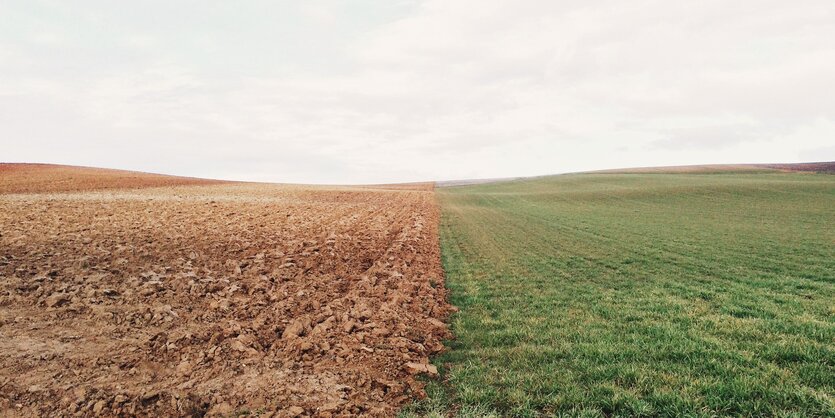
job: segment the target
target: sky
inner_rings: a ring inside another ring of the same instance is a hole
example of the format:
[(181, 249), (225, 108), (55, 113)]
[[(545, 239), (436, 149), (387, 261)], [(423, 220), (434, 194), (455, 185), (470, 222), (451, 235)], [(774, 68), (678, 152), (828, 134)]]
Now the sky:
[(622, 167), (695, 164), (835, 161), (835, 3), (831, 0), (542, 0), (466, 0), (130, 1), (0, 0), (0, 161), (57, 163), (126, 169), (222, 179), (300, 183), (353, 184), (527, 176)]

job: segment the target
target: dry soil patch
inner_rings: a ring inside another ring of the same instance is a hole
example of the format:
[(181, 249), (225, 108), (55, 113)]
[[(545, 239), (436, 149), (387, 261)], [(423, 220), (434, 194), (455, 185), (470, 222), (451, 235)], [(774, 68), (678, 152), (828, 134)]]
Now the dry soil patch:
[(279, 416), (304, 415), (393, 415), (401, 404), (422, 394), (423, 384), (415, 379), (415, 373), (431, 373), (427, 357), (443, 349), (448, 311), (438, 248), (438, 209), (430, 187), (423, 186), (398, 190), (234, 184), (124, 190), (0, 195), (0, 411), (16, 415), (67, 416), (117, 415), (229, 415), (247, 411)]

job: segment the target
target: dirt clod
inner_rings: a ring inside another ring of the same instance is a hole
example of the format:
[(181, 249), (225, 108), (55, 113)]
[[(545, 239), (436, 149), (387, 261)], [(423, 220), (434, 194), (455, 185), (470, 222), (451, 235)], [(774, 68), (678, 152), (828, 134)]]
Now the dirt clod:
[(437, 375), (438, 373), (436, 366), (430, 364), (410, 362), (405, 365), (406, 369), (409, 373), (413, 375), (425, 373), (431, 376)]
[(47, 298), (45, 303), (47, 307), (52, 307), (50, 308), (58, 307), (62, 306), (68, 303), (70, 299), (68, 295), (61, 293), (57, 293), (52, 295)]

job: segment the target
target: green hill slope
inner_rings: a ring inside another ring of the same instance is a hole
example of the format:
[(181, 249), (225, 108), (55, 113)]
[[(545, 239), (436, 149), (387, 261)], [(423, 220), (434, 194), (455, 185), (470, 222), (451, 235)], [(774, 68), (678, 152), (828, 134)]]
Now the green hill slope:
[(595, 416), (665, 416), (766, 415), (833, 416), (835, 406), (835, 182), (832, 175), (770, 173), (730, 174), (581, 174), (438, 190), (442, 208), (442, 251), (452, 302), (462, 310), (453, 319), (454, 340), (448, 353), (436, 359), (445, 380), (432, 386), (429, 398), (410, 409), (416, 414), (449, 413), (468, 415), (534, 416), (542, 413)]

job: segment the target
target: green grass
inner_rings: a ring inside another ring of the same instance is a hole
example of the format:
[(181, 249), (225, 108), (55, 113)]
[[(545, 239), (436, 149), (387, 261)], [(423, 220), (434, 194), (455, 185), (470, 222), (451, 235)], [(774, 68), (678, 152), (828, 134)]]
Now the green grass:
[(451, 350), (435, 359), (444, 379), (429, 383), (429, 398), (406, 409), (403, 415), (521, 416), (835, 416), (835, 175), (735, 173), (729, 174), (598, 174), (557, 176), (534, 180), (442, 189), (437, 192), (442, 206), (441, 243), (451, 302), (461, 309), (451, 320), (456, 339), (448, 343)]

